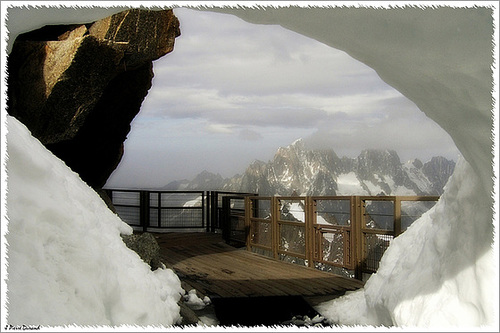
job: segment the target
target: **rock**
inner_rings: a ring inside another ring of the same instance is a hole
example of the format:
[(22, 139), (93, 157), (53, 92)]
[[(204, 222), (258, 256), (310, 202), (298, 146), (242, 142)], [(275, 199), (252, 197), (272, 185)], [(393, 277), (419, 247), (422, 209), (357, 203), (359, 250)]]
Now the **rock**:
[(151, 266), (151, 270), (155, 270), (158, 268), (163, 266), (160, 259), (160, 248), (156, 240), (152, 234), (146, 232), (141, 234), (123, 235), (122, 234), (122, 238), (127, 247), (134, 251), (139, 255), (142, 260)]
[(131, 9), (92, 23), (75, 25), (48, 26), (18, 36), (8, 59), (8, 94), (7, 111), (27, 126), (35, 137), (76, 172), (91, 186), (101, 188), (122, 158), (123, 144), (130, 130), (130, 123), (137, 113), (150, 87), (153, 76), (152, 62), (173, 50), (175, 38), (180, 35), (179, 23), (172, 10), (151, 10)]
[(179, 304), (180, 308), (180, 313), (182, 320), (180, 324), (182, 326), (196, 326), (200, 321), (199, 317), (198, 317), (194, 311), (187, 306), (184, 302), (180, 302)]
[(95, 189), (96, 192), (101, 198), (108, 207), (113, 213), (118, 214), (118, 213), (115, 206), (114, 205), (111, 198), (108, 193), (110, 193), (106, 190), (102, 189)]

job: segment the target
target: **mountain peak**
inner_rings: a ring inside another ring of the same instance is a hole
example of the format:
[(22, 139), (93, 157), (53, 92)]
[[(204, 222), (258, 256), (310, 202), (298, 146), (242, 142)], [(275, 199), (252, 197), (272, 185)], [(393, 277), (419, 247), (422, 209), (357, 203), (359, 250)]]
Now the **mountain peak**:
[(304, 146), (304, 140), (302, 138), (298, 138), (300, 139), (297, 139), (293, 142), (292, 143), (290, 146), (296, 146), (301, 145), (299, 146)]
[(289, 151), (301, 151), (305, 150), (305, 146), (304, 141), (302, 138), (300, 138), (296, 140), (289, 145), (285, 147), (279, 147), (276, 153), (277, 154), (284, 153), (282, 152)]
[(377, 195), (381, 193), (388, 195), (438, 195), (442, 193), (443, 188), (454, 169), (454, 162), (441, 157), (434, 158), (430, 161), (424, 164), (417, 158), (402, 164), (396, 151), (390, 150), (365, 149), (356, 158), (338, 157), (332, 149), (307, 149), (303, 139), (298, 139), (288, 146), (278, 148), (274, 158), (267, 162), (255, 160), (249, 165), (243, 174), (225, 180), (218, 174), (211, 173), (205, 170), (187, 185), (184, 181), (179, 184), (185, 190), (219, 190), (255, 193), (265, 196), (272, 195), (289, 195), (294, 191), (301, 195)]
[(405, 164), (410, 167), (412, 166), (418, 169), (421, 169), (423, 166), (423, 164), (421, 160), (417, 158), (406, 161), (408, 162)]

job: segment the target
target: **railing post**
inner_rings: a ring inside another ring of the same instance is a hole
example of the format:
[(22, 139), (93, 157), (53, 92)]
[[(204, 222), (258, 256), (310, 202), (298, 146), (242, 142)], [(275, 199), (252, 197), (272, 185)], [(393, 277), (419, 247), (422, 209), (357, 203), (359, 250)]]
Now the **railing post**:
[(314, 233), (315, 213), (313, 210), (313, 202), (312, 197), (306, 195), (305, 202), (306, 207), (305, 212), (305, 228), (306, 254), (305, 252), (307, 263), (308, 261), (308, 267), (314, 267), (313, 257), (314, 241), (313, 236), (314, 238)]
[(252, 203), (250, 197), (246, 196), (245, 199), (245, 229), (246, 249), (251, 252), (251, 247), (250, 243), (251, 239), (251, 227), (252, 207)]
[(109, 198), (111, 203), (113, 203), (113, 190), (107, 189), (103, 190), (105, 191)]
[(205, 227), (205, 191), (201, 191), (201, 226), (202, 228)]
[(394, 202), (394, 228), (393, 226), (394, 232), (394, 238), (401, 234), (401, 229), (402, 231), (401, 224), (401, 200), (400, 198), (396, 196)]
[(204, 198), (205, 203), (204, 218), (204, 225), (206, 229), (207, 233), (209, 231), (210, 221), (210, 191), (205, 191), (206, 194)]
[(160, 227), (161, 227), (162, 216), (161, 211), (162, 213), (162, 199), (161, 192), (158, 192), (158, 197), (157, 195), (158, 201), (157, 222), (157, 226)]
[(219, 210), (218, 203), (218, 192), (216, 191), (212, 191), (211, 204), (211, 225), (210, 230), (211, 232), (215, 232), (216, 227), (219, 227), (220, 223), (218, 213), (218, 208)]
[(279, 238), (280, 240), (278, 221), (280, 214), (280, 206), (278, 198), (274, 195), (271, 200), (271, 208), (272, 212), (271, 219), (271, 233), (272, 247), (273, 256), (275, 259), (279, 259), (278, 251), (279, 247)]
[(231, 230), (230, 221), (230, 200), (228, 200), (228, 197), (223, 197), (222, 200), (222, 209), (220, 218), (222, 221), (222, 237), (228, 245), (230, 242), (230, 234)]
[(140, 191), (139, 206), (140, 204), (140, 224), (142, 227), (143, 232), (147, 232), (147, 231), (149, 224), (149, 192), (147, 191)]
[(351, 200), (352, 217), (353, 243), (353, 259), (355, 274), (355, 278), (362, 281), (362, 271), (363, 249), (362, 221), (362, 199), (358, 196), (353, 196)]

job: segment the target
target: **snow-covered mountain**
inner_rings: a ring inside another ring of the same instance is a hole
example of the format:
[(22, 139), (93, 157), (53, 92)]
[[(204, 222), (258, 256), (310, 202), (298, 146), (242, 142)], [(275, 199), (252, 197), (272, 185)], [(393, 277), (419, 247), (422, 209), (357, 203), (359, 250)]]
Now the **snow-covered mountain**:
[(262, 195), (291, 195), (295, 193), (301, 195), (439, 195), (443, 194), (443, 188), (454, 169), (456, 163), (443, 157), (433, 157), (430, 161), (423, 163), (417, 159), (411, 160), (403, 164), (395, 150), (363, 150), (357, 158), (340, 157), (331, 149), (319, 150), (307, 149), (303, 140), (299, 139), (287, 147), (280, 147), (271, 161), (265, 162), (257, 160), (250, 164), (242, 175), (237, 175), (229, 179), (225, 179), (220, 175), (204, 171), (192, 180), (183, 180), (170, 183), (161, 189), (166, 190), (219, 190), (258, 193)]
[(243, 175), (232, 178), (224, 185), (224, 190), (259, 193), (261, 195), (290, 195), (295, 192), (300, 195), (438, 195), (443, 194), (443, 188), (454, 169), (456, 162), (440, 157), (435, 157), (424, 164), (417, 159), (402, 164), (399, 157), (395, 151), (387, 150), (363, 150), (357, 158), (338, 157), (332, 149), (324, 150), (307, 150), (303, 141), (299, 139), (287, 147), (282, 147), (278, 149), (273, 159), (267, 163), (260, 161), (256, 161), (249, 166)]
[(215, 174), (205, 170), (199, 174), (192, 180), (187, 180), (187, 179), (176, 181), (171, 182), (159, 189), (167, 191), (170, 190), (188, 191), (192, 190), (197, 191), (215, 190), (222, 189), (227, 181), (227, 179), (225, 179), (219, 174)]

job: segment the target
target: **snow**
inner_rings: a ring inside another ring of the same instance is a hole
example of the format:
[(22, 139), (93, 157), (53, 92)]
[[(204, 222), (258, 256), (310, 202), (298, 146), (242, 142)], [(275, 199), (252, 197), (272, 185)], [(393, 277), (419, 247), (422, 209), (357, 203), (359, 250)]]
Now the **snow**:
[[(284, 184), (289, 187), (291, 184), (293, 180), (293, 176), (290, 173), (290, 169), (288, 168), (286, 168), (284, 173), (282, 174), (280, 182)], [(273, 166), (273, 170), (274, 172), (274, 168)]]
[(337, 184), (338, 188), (337, 195), (369, 195), (364, 190), (361, 194), (359, 191), (362, 186), (355, 173), (356, 172), (350, 172), (346, 174), (340, 174), (337, 179)]
[(417, 169), (413, 164), (413, 160), (409, 161), (403, 165), (403, 167), (407, 173), (411, 181), (413, 181), (421, 191), (428, 193), (431, 193), (432, 189), (431, 185), (429, 181), (425, 176), (422, 171), (421, 169)]
[(303, 204), (301, 205), (305, 204), (301, 201), (302, 202), (292, 202), (290, 205), (289, 212), (299, 221), (304, 222), (305, 220), (305, 213), (303, 207), (300, 205)]
[(202, 205), (202, 196), (199, 196), (196, 198), (186, 202), (183, 206), (184, 207), (201, 207)]
[(204, 296), (204, 298), (203, 299), (199, 298), (195, 289), (191, 289), (189, 292), (184, 295), (184, 301), (186, 305), (190, 308), (194, 310), (199, 310), (204, 309), (207, 305), (211, 304), (211, 300), (208, 296)]
[(60, 160), (42, 146), (16, 118), (7, 117), (7, 149), (8, 191), (7, 202), (8, 232), (5, 237), (8, 244), (7, 271), (8, 323), (12, 325), (37, 325), (48, 326), (71, 325), (110, 326), (133, 325), (147, 326), (152, 325), (170, 326), (180, 319), (178, 302), (183, 294), (178, 277), (170, 269), (159, 269), (153, 272), (136, 253), (128, 249), (121, 239), (120, 234), (131, 234), (132, 229), (109, 210), (100, 197)]
[(409, 189), (404, 186), (400, 186), (396, 185), (394, 180), (392, 177), (386, 176), (378, 176), (382, 179), (380, 180), (384, 182), (394, 191), (391, 193), (387, 193), (388, 195), (407, 196), (412, 196), (416, 195), (415, 191)]
[[(377, 184), (371, 181), (367, 181), (365, 182), (364, 183), (369, 191), (367, 191), (369, 195), (377, 195), (382, 192), (384, 192), (382, 188)], [(388, 194), (387, 192), (386, 194)]]

